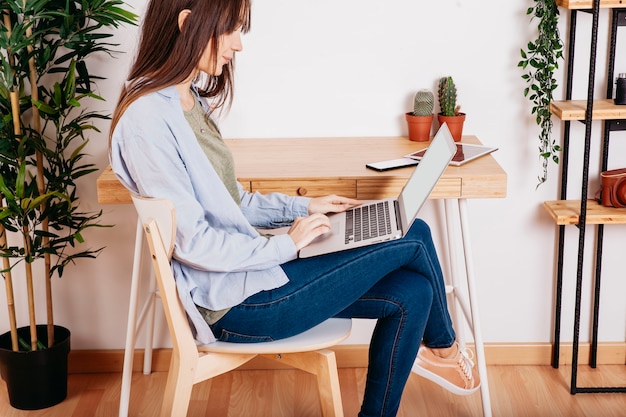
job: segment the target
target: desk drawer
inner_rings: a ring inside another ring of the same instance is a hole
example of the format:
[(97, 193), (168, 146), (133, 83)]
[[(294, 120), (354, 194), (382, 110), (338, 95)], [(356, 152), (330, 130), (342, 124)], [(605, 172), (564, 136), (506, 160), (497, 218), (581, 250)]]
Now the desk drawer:
[[(378, 179), (367, 179), (359, 180), (357, 184), (357, 198), (362, 200), (387, 198), (392, 197), (397, 197), (402, 189), (406, 181), (405, 179), (383, 178)], [(461, 198), (461, 178), (442, 178), (437, 184), (430, 195), (430, 199), (451, 198)]]
[(269, 180), (267, 181), (250, 181), (252, 192), (258, 191), (262, 193), (279, 192), (295, 196), (316, 197), (334, 194), (356, 199), (356, 180), (279, 180), (273, 181)]

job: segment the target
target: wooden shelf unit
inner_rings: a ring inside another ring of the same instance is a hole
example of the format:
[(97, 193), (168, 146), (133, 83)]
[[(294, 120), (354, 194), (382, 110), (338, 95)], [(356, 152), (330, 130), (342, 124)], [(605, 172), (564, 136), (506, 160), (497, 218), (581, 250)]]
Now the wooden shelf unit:
[[(556, 0), (557, 6), (570, 10), (589, 10), (593, 8), (593, 0)], [(621, 8), (626, 7), (626, 0), (600, 0), (600, 8)]]
[[(581, 200), (556, 200), (554, 201), (548, 201), (544, 202), (544, 207), (550, 215), (557, 225), (577, 225), (580, 221), (580, 216)], [(616, 224), (626, 224), (626, 208), (608, 208), (601, 205), (596, 200), (587, 200), (586, 215), (586, 224), (605, 224), (609, 223)]]
[[(553, 101), (550, 105), (550, 109), (551, 113), (563, 121), (584, 121), (587, 103), (587, 100), (564, 100), (562, 101)], [(592, 116), (593, 120), (613, 120), (626, 119), (626, 105), (615, 105), (613, 99), (599, 99), (594, 100)]]
[[(601, 386), (581, 387), (577, 385), (578, 354), (585, 252), (584, 244), (587, 225), (591, 225), (596, 234), (590, 360), (590, 366), (595, 369), (597, 361), (599, 314), (604, 226), (608, 224), (626, 224), (626, 209), (602, 207), (596, 200), (589, 199), (589, 164), (591, 144), (592, 121), (602, 121), (603, 141), (595, 146), (601, 146), (601, 171), (607, 170), (611, 131), (626, 130), (626, 105), (614, 105), (612, 82), (614, 78), (617, 32), (619, 27), (626, 26), (626, 0), (556, 0), (557, 5), (569, 10), (569, 50), (567, 63), (566, 100), (551, 102), (550, 111), (564, 123), (562, 148), (560, 190), (559, 200), (544, 202), (544, 207), (558, 227), (558, 254), (556, 260), (556, 285), (552, 366), (557, 369), (559, 363), (561, 314), (565, 253), (565, 226), (576, 225), (578, 230), (578, 247), (572, 357), (570, 394), (587, 393), (626, 392), (626, 386), (612, 387)], [(579, 10), (591, 15), (592, 25), (586, 100), (572, 100), (572, 88), (577, 14)], [(607, 76), (608, 82), (605, 99), (595, 99), (594, 92), (599, 19), (600, 9), (612, 9), (611, 30)], [(570, 133), (571, 121), (579, 121), (585, 124), (584, 146), (581, 189), (578, 201), (567, 197)]]

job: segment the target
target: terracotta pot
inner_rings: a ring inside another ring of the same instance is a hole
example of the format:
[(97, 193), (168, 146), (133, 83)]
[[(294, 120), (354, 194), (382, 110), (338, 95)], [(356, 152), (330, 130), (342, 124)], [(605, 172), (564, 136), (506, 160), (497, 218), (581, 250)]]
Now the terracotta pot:
[(463, 126), (466, 115), (465, 113), (459, 113), (458, 115), (452, 116), (445, 116), (441, 114), (438, 114), (438, 121), (440, 125), (446, 123), (450, 131), (455, 142), (458, 142), (462, 140)]
[(431, 128), (434, 115), (424, 116), (415, 116), (410, 112), (405, 114), (408, 127), (408, 135), (410, 140), (415, 141), (429, 141), (430, 139)]

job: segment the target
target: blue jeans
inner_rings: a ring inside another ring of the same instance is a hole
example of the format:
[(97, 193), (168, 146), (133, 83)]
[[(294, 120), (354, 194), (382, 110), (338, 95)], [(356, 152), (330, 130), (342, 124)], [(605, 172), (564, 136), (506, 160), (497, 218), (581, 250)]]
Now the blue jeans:
[(396, 416), (401, 396), (422, 340), (429, 347), (450, 347), (456, 338), (448, 311), (443, 276), (429, 228), (424, 222), (418, 219), (404, 238), (366, 247), (311, 258), (295, 260), (281, 265), (291, 281), (279, 288), (255, 294), (231, 310), (211, 327), (218, 340), (235, 342), (254, 342), (280, 339), (300, 333), (331, 317), (377, 319), (369, 350), (369, 362), (366, 385), (360, 416)]

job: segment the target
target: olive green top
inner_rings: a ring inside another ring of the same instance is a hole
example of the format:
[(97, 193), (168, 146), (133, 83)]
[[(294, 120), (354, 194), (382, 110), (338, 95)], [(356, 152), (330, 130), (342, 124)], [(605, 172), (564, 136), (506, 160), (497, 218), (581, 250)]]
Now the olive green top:
[(210, 116), (206, 113), (200, 103), (195, 103), (192, 110), (184, 112), (186, 119), (195, 133), (200, 146), (236, 203), (240, 205), (240, 197), (235, 174), (233, 156), (229, 149), (223, 140), (220, 132), (217, 126)]
[[(205, 112), (201, 104), (196, 102), (193, 108), (189, 111), (184, 111), (185, 117), (194, 132), (200, 146), (229, 192), (235, 201), (237, 205), (240, 205), (240, 198), (234, 168), (234, 162), (232, 154), (224, 142), (220, 132), (217, 126), (210, 116)], [(199, 311), (209, 325), (214, 324), (228, 312), (230, 308), (215, 311), (207, 309), (201, 306), (197, 306)]]

